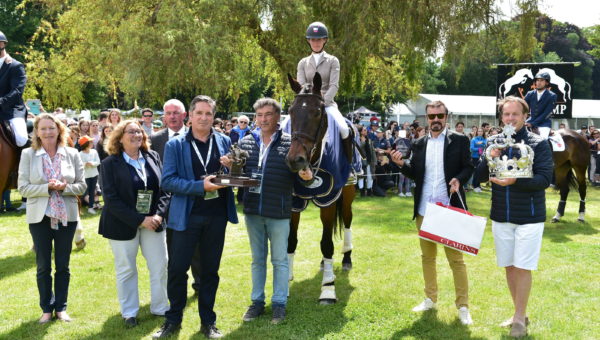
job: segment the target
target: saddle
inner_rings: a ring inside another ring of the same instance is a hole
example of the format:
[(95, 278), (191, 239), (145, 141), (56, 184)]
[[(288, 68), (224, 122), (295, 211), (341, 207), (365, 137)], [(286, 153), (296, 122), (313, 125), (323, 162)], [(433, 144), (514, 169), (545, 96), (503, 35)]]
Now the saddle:
[(9, 122), (4, 120), (0, 122), (0, 138), (2, 138), (8, 143), (11, 148), (15, 149), (19, 149), (15, 142), (15, 136), (13, 132)]
[(551, 132), (551, 134), (548, 138), (551, 144), (552, 150), (554, 152), (558, 152), (565, 151), (566, 146), (562, 137), (559, 133), (555, 132)]

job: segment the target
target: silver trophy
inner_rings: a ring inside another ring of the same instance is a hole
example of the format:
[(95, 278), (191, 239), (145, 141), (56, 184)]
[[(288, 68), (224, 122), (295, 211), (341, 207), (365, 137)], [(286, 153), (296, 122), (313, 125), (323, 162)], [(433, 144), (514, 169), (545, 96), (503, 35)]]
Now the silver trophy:
[(516, 129), (511, 125), (505, 125), (501, 135), (491, 141), (485, 151), (485, 155), (490, 173), (490, 177), (495, 177), (500, 179), (515, 178), (533, 178), (533, 166), (534, 152), (532, 148), (523, 141), (517, 144), (513, 138)]

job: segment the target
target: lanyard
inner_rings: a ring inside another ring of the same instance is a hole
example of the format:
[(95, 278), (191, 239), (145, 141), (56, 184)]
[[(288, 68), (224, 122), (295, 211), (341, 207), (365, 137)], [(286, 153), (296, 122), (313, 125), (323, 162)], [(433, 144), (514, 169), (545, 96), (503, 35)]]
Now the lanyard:
[(266, 161), (265, 156), (266, 154), (267, 156), (270, 149), (270, 144), (272, 143), (272, 139), (265, 147), (265, 145), (261, 140), (260, 144), (259, 155), (258, 164), (258, 168), (260, 171), (263, 164), (263, 161), (267, 162)]
[(147, 189), (147, 175), (146, 170), (144, 165), (139, 161), (140, 157), (143, 157), (140, 151), (137, 161), (136, 159), (136, 161), (139, 167), (139, 170), (138, 168), (134, 166), (134, 168), (141, 180), (143, 181), (144, 185), (144, 191), (148, 190)]
[(212, 134), (209, 138), (210, 139), (208, 152), (207, 155), (207, 159), (206, 164), (201, 154), (200, 153), (198, 148), (196, 144), (192, 139), (191, 143), (203, 167), (206, 175), (208, 175), (207, 167), (210, 162), (211, 158), (213, 142)]

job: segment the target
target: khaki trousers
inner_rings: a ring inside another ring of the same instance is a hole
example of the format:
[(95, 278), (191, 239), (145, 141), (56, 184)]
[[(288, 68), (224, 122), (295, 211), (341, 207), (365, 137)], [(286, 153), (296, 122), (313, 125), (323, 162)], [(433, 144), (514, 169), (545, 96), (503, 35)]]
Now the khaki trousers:
[[(456, 298), (455, 303), (458, 309), (463, 306), (468, 307), (468, 280), (466, 266), (463, 260), (463, 254), (456, 250), (447, 247), (443, 247), (445, 251), (446, 257), (452, 270), (453, 274)], [(433, 302), (437, 302), (438, 293), (436, 265), (437, 244), (428, 240), (419, 239), (422, 256), (422, 261), (423, 275), (425, 283), (425, 288), (424, 290), (426, 297), (430, 298)], [(423, 216), (417, 215), (416, 222), (417, 227), (419, 230), (423, 221)]]

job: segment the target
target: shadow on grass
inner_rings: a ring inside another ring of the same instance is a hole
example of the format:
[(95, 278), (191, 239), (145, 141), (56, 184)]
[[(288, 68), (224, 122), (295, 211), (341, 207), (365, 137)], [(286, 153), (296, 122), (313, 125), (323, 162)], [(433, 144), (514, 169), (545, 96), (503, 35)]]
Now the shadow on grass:
[(449, 324), (443, 322), (438, 319), (436, 310), (430, 310), (421, 314), (421, 317), (410, 326), (395, 333), (390, 339), (402, 339), (410, 337), (416, 339), (479, 339), (483, 340), (486, 338), (480, 337), (471, 337), (469, 326), (462, 325), (458, 319)]
[(241, 322), (238, 328), (227, 335), (227, 339), (318, 339), (340, 332), (349, 320), (344, 314), (350, 296), (355, 288), (349, 283), (348, 272), (336, 271), (336, 290), (338, 301), (333, 305), (320, 305), (318, 299), (320, 294), (322, 273), (318, 271), (314, 277), (301, 281), (292, 281), (290, 288), (290, 295), (288, 299), (286, 320), (277, 326), (270, 323), (272, 312), (270, 304), (268, 304), (264, 315), (251, 322)]
[[(112, 316), (107, 319), (102, 326), (102, 329), (97, 333), (84, 337), (78, 338), (81, 340), (112, 339), (128, 339), (126, 338), (137, 339), (144, 338), (149, 336), (157, 330), (164, 321), (163, 317), (150, 314), (149, 303), (140, 308), (137, 318), (138, 322), (138, 326), (131, 328), (126, 327), (123, 319), (120, 313)], [(77, 320), (72, 321), (77, 323)]]
[(589, 222), (580, 223), (582, 222), (570, 222), (562, 221), (555, 223), (546, 223), (545, 225), (543, 237), (551, 240), (552, 242), (561, 243), (572, 241), (572, 239), (568, 236), (579, 235), (593, 235), (599, 233), (598, 229), (594, 228)]
[(31, 251), (27, 251), (26, 253), (19, 255), (11, 256), (4, 258), (0, 259), (0, 280), (5, 279), (13, 275), (15, 275), (27, 270), (32, 267), (36, 265), (35, 258), (35, 254)]
[[(50, 326), (51, 328), (52, 322), (44, 324), (39, 324), (36, 318), (36, 320), (25, 322), (20, 324), (20, 326), (12, 330), (8, 333), (0, 333), (0, 339), (40, 339), (44, 338), (47, 332)], [(41, 311), (40, 314), (41, 317)]]

